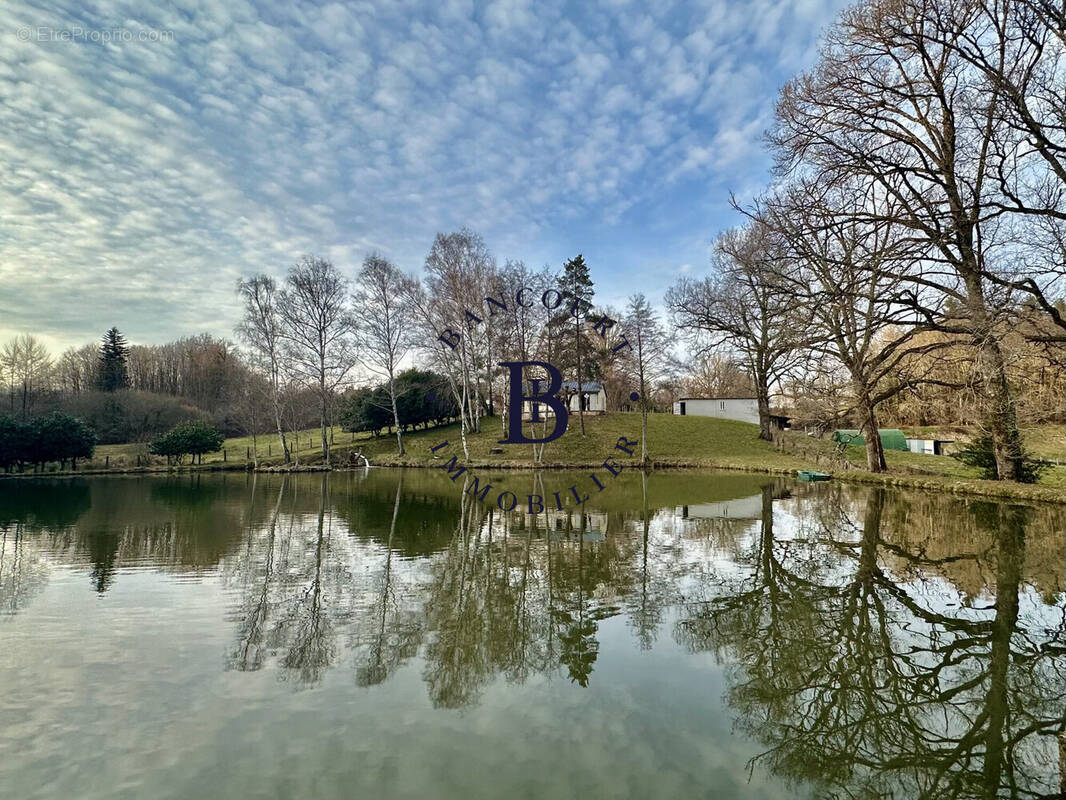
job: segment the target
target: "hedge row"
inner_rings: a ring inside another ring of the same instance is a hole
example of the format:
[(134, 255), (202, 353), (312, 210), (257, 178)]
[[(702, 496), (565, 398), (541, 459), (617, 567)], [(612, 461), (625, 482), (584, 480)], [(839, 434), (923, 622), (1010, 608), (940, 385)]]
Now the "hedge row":
[(16, 469), (23, 471), (28, 466), (39, 469), (48, 463), (59, 463), (64, 470), (69, 462), (75, 470), (78, 460), (91, 458), (95, 449), (96, 435), (92, 428), (81, 419), (62, 413), (54, 413), (25, 422), (21, 422), (8, 415), (0, 415), (0, 467), (5, 471)]

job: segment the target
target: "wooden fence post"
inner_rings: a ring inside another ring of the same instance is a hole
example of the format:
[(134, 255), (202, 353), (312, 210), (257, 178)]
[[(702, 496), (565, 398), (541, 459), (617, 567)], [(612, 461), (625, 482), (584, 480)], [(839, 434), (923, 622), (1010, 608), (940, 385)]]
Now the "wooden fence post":
[(227, 461), (227, 451), (224, 447), (223, 450), (223, 460), (225, 464)]
[(105, 456), (105, 468), (109, 468), (109, 454)]

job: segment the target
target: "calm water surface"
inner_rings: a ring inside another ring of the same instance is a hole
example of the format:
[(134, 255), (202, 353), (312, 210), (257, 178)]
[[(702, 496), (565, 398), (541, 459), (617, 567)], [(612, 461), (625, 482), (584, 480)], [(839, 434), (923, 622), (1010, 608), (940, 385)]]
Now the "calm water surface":
[[(1061, 508), (1013, 505), (830, 484), (799, 485), (733, 473), (625, 474), (582, 507), (532, 516), (487, 509), (440, 473), (377, 471), (326, 475), (225, 475), (0, 482), (0, 796), (15, 798), (488, 798), (507, 797), (924, 798), (1059, 797), (1066, 786), (1066, 517)], [(549, 496), (581, 478), (513, 473), (492, 477), (497, 486)]]

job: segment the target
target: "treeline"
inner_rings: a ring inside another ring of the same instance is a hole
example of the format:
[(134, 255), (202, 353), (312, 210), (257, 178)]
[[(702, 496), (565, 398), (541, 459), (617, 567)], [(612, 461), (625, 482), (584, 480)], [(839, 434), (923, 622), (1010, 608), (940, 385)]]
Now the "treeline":
[(65, 470), (68, 464), (76, 470), (78, 460), (92, 458), (96, 442), (96, 434), (84, 421), (64, 414), (54, 413), (25, 423), (5, 414), (0, 414), (0, 468), (7, 472), (15, 470), (24, 471), (28, 466), (37, 471), (49, 463), (57, 463)]
[[(717, 236), (709, 275), (679, 279), (665, 295), (671, 326), (639, 292), (620, 310), (598, 302), (590, 268), (580, 254), (557, 266), (531, 268), (519, 260), (499, 262), (481, 237), (468, 229), (437, 234), (416, 277), (375, 253), (350, 272), (314, 255), (302, 258), (279, 280), (262, 273), (237, 283), (244, 314), (235, 332), (242, 349), (205, 335), (158, 347), (130, 348), (113, 329), (99, 347), (68, 351), (56, 362), (30, 337), (21, 337), (0, 352), (10, 412), (24, 420), (46, 409), (49, 390), (69, 405), (84, 397), (84, 415), (104, 441), (143, 439), (190, 418), (210, 418), (223, 432), (271, 432), (288, 462), (292, 432), (317, 424), (328, 464), (334, 423), (361, 431), (391, 430), (402, 455), (405, 429), (434, 420), (400, 376), (414, 364), (442, 378), (463, 446), (493, 416), (506, 439), (508, 374), (500, 362), (541, 360), (563, 371), (565, 399), (604, 388), (608, 410), (663, 410), (683, 394), (755, 395), (762, 436), (771, 439), (771, 409), (776, 403), (807, 428), (861, 427), (866, 433), (868, 467), (879, 472), (886, 464), (876, 429), (886, 424), (971, 425), (990, 436), (997, 477), (1014, 480), (1026, 474), (1019, 424), (1063, 419), (1066, 390), (1066, 102), (1066, 12), (1041, 0), (934, 2), (930, 0), (866, 0), (846, 10), (826, 35), (817, 65), (783, 87), (767, 142), (777, 166), (775, 183), (749, 202), (734, 202), (742, 224)], [(686, 338), (691, 362), (679, 365), (673, 345)], [(579, 402), (576, 427), (584, 434), (584, 410)]]
[[(260, 380), (255, 394), (261, 416), (270, 419), (284, 457), (288, 460), (287, 393), (295, 385), (315, 396), (325, 460), (329, 461), (329, 435), (338, 401), (357, 373), (377, 388), (359, 390), (343, 401), (343, 424), (350, 429), (375, 432), (390, 428), (396, 437), (398, 453), (404, 453), (403, 432), (410, 427), (458, 417), (463, 451), (468, 433), (480, 431), (483, 419), (497, 415), (506, 434), (507, 373), (500, 362), (539, 360), (555, 365), (572, 384), (571, 394), (595, 381), (603, 384), (612, 407), (631, 407), (630, 394), (639, 387), (639, 406), (645, 414), (654, 404), (658, 378), (665, 374), (670, 343), (654, 311), (642, 295), (633, 295), (625, 312), (596, 307), (590, 269), (580, 254), (559, 268), (531, 269), (518, 260), (499, 264), (478, 233), (466, 229), (437, 236), (425, 260), (423, 276), (415, 278), (376, 253), (367, 257), (352, 281), (328, 260), (309, 256), (292, 266), (281, 283), (262, 273), (239, 282), (237, 289), (245, 308), (237, 333)], [(445, 384), (435, 391), (436, 408), (412, 407), (421, 391), (408, 388), (400, 373), (414, 360), (430, 370)], [(579, 412), (579, 427), (584, 430), (583, 413)]]
[[(57, 412), (81, 418), (96, 432), (99, 444), (149, 442), (157, 435), (183, 423), (204, 419), (229, 436), (251, 433), (257, 412), (249, 407), (248, 396), (256, 394), (256, 384), (262, 380), (248, 365), (235, 344), (206, 334), (188, 337), (163, 345), (130, 345), (116, 328), (106, 332), (100, 343), (69, 349), (56, 358), (32, 335), (18, 336), (0, 348), (0, 410), (23, 422)], [(304, 390), (292, 386), (288, 422), (295, 429), (310, 427), (318, 420)]]
[(734, 354), (751, 377), (763, 416), (763, 436), (771, 435), (765, 413), (774, 394), (790, 398), (802, 420), (828, 428), (850, 416), (865, 430), (870, 470), (885, 469), (880, 439), (872, 433), (884, 422), (975, 424), (991, 437), (997, 477), (1014, 480), (1027, 475), (1018, 419), (1062, 419), (1066, 357), (1066, 306), (1062, 303), (1066, 258), (1066, 128), (1064, 7), (1039, 0), (936, 2), (925, 0), (868, 0), (846, 10), (826, 35), (817, 65), (783, 87), (768, 138), (779, 178), (763, 195), (746, 204), (734, 202), (746, 222), (716, 239), (712, 275), (679, 281), (666, 296), (676, 325), (701, 349), (721, 347)]

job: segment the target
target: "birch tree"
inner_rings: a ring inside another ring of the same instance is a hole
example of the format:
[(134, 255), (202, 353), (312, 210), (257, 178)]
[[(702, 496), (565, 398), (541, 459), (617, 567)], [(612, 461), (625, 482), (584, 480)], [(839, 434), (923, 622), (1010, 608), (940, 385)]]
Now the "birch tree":
[(283, 336), (282, 321), (278, 306), (279, 297), (276, 281), (265, 274), (260, 274), (247, 279), (238, 280), (237, 292), (244, 303), (243, 319), (237, 328), (238, 336), (248, 349), (253, 364), (266, 376), (272, 422), (277, 434), (284, 463), (290, 463), (290, 453), (283, 423), (284, 410), (283, 403), (284, 378), (282, 373), (283, 367)]
[(356, 281), (355, 302), (361, 319), (358, 335), (360, 361), (367, 370), (384, 380), (388, 393), (397, 442), (398, 454), (402, 456), (405, 452), (398, 406), (396, 377), (401, 363), (408, 353), (414, 341), (414, 322), (413, 301), (415, 281), (381, 255), (373, 254), (366, 258)]
[(416, 306), (427, 354), (435, 368), (447, 377), (459, 410), (461, 440), (465, 457), (469, 460), (467, 436), (472, 432), (479, 432), (483, 408), (481, 374), (487, 360), (485, 343), (479, 340), (478, 328), (485, 320), (477, 315), (493, 285), (491, 278), (495, 270), (494, 259), (480, 235), (465, 228), (457, 232), (437, 235), (425, 262), (425, 289), (417, 294)]
[(355, 324), (348, 305), (349, 291), (348, 283), (329, 260), (307, 255), (288, 271), (285, 289), (279, 294), (278, 307), (285, 353), (293, 369), (314, 391), (319, 402), (321, 444), (324, 463), (330, 465), (329, 419), (333, 394), (346, 380), (355, 362), (354, 340)]

